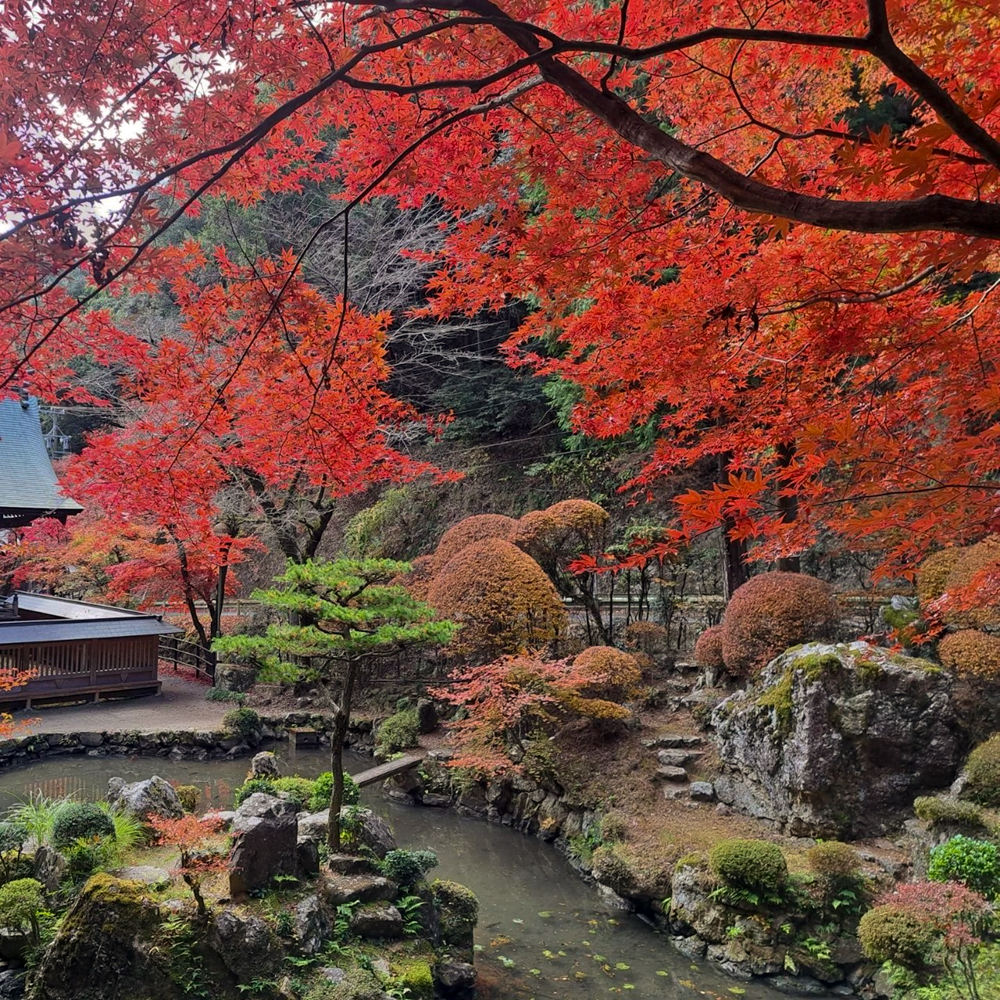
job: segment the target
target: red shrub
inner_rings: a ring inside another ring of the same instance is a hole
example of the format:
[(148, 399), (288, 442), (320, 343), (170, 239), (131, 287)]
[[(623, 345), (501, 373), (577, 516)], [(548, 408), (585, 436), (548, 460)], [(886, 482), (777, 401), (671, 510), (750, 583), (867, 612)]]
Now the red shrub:
[(435, 568), (441, 569), (456, 555), (468, 545), (492, 539), (511, 541), (518, 523), (510, 517), (496, 514), (483, 514), (468, 517), (449, 528), (442, 536), (433, 556)]
[(829, 584), (807, 575), (774, 571), (756, 576), (735, 591), (727, 607), (722, 625), (721, 646), (726, 669), (737, 678), (748, 677), (758, 672), (772, 659), (790, 647), (800, 643), (828, 638), (841, 617), (841, 611)]
[(722, 635), (723, 629), (721, 625), (716, 625), (708, 628), (700, 635), (695, 645), (694, 656), (696, 663), (703, 667), (714, 669), (724, 668), (724, 662), (722, 644)]

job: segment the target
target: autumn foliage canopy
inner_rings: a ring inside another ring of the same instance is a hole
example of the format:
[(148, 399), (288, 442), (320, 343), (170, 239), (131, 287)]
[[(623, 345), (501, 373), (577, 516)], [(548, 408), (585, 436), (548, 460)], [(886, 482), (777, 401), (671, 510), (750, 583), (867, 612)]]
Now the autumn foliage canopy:
[[(820, 534), (889, 551), (885, 567), (912, 567), (938, 536), (965, 542), (996, 528), (999, 321), (994, 302), (1000, 229), (1000, 68), (992, 55), (1000, 22), (997, 5), (969, 0), (845, 0), (841, 3), (546, 0), (356, 0), (235, 5), (219, 0), (143, 0), (112, 6), (55, 0), (43, 5), (5, 4), (0, 15), (0, 215), (6, 227), (0, 264), (0, 386), (24, 384), (44, 397), (99, 401), (77, 383), (74, 358), (118, 368), (140, 420), (86, 460), (106, 504), (119, 497), (213, 518), (187, 501), (187, 488), (230, 480), (239, 469), (277, 485), (295, 476), (335, 491), (415, 472), (387, 430), (408, 418), (384, 392), (386, 317), (304, 285), (295, 252), (242, 261), (156, 238), (210, 193), (242, 206), (321, 183), (335, 186), (326, 227), (350, 237), (350, 207), (376, 193), (412, 207), (433, 198), (447, 215), (427, 315), (481, 314), (520, 300), (528, 314), (506, 345), (510, 361), (580, 385), (574, 426), (600, 438), (649, 427), (655, 445), (633, 488), (657, 494), (664, 477), (696, 465), (718, 468), (717, 485), (678, 497), (677, 528), (683, 535), (721, 524), (764, 557), (806, 549)], [(89, 309), (98, 290), (127, 295), (170, 286), (185, 317), (181, 334), (153, 342), (123, 330), (107, 309)]]

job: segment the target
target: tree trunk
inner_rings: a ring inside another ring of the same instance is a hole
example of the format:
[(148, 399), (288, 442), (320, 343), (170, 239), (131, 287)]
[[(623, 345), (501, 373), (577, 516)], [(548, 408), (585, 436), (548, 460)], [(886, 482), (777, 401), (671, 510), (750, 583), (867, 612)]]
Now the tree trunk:
[[(779, 496), (777, 502), (778, 509), (781, 513), (781, 519), (784, 524), (796, 522), (798, 515), (798, 499), (794, 496)], [(777, 451), (780, 467), (787, 468), (791, 463), (795, 450), (794, 444), (789, 442), (782, 442), (778, 447)], [(801, 571), (801, 564), (799, 556), (782, 556), (777, 561), (777, 570), (797, 573)]]
[(331, 739), (331, 769), (334, 779), (328, 818), (328, 845), (331, 853), (339, 852), (341, 845), (341, 810), (343, 803), (344, 782), (343, 767), (343, 748), (349, 724), (354, 684), (357, 676), (359, 666), (358, 661), (348, 661), (343, 691), (334, 718), (334, 727)]
[[(735, 523), (727, 517), (723, 521), (721, 527), (721, 554), (724, 597), (728, 601), (739, 586), (746, 582), (749, 577), (746, 568), (747, 542), (743, 539), (735, 540), (729, 534), (735, 527)], [(727, 482), (729, 473), (728, 466), (732, 457), (731, 453), (725, 453), (718, 456), (717, 481), (723, 484)]]

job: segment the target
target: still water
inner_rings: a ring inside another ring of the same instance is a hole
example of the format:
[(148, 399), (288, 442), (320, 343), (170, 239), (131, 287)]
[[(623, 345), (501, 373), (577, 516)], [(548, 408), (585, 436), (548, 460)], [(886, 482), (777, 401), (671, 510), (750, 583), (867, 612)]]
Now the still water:
[[(582, 881), (559, 852), (533, 838), (445, 810), (410, 807), (385, 800), (377, 787), (365, 790), (364, 802), (392, 823), (400, 847), (432, 847), (440, 861), (432, 876), (459, 881), (473, 890), (481, 902), (477, 941), (482, 997), (492, 1000), (593, 1000), (615, 994), (642, 1000), (692, 1000), (699, 996), (722, 1000), (744, 995), (749, 1000), (775, 1000), (783, 995), (758, 985), (736, 983), (702, 963), (692, 964), (638, 918), (605, 905), (595, 889)], [(105, 794), (109, 777), (137, 780), (158, 774), (176, 784), (193, 784), (202, 789), (201, 807), (231, 808), (233, 788), (243, 782), (249, 761), (172, 761), (165, 758), (76, 756), (45, 760), (0, 773), (0, 811), (38, 791), (52, 797), (98, 798)], [(277, 748), (283, 773), (313, 777), (330, 766), (323, 751), (295, 751), (283, 746)], [(371, 759), (347, 754), (344, 763), (354, 774), (371, 766)]]

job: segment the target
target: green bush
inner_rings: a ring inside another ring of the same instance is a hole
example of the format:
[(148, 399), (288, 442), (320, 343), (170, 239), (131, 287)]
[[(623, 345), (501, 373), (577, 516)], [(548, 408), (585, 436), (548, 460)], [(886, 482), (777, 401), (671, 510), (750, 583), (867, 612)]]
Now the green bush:
[(70, 845), (64, 848), (63, 853), (67, 860), (66, 877), (70, 883), (78, 886), (94, 873), (109, 863), (108, 841), (79, 838)]
[(849, 845), (838, 841), (830, 841), (815, 845), (806, 852), (806, 861), (811, 871), (820, 878), (831, 884), (842, 884), (855, 882), (860, 874), (861, 861), (855, 849)]
[(275, 781), (267, 778), (254, 778), (246, 780), (243, 785), (236, 787), (234, 795), (234, 804), (237, 809), (248, 798), (252, 795), (259, 792), (265, 794), (275, 796), (277, 792)]
[(883, 904), (872, 909), (862, 916), (858, 930), (858, 935), (862, 950), (869, 959), (880, 964), (890, 961), (910, 969), (922, 969), (929, 961), (936, 938), (935, 926), (919, 913), (907, 908), (889, 904)]
[[(307, 807), (313, 811), (321, 811), (329, 808), (334, 782), (332, 772), (327, 771), (320, 774), (313, 783), (313, 791)], [(344, 772), (343, 806), (357, 805), (360, 801), (360, 789), (352, 777)]]
[(397, 849), (389, 852), (377, 865), (382, 874), (402, 887), (407, 888), (424, 878), (427, 872), (438, 864), (438, 858), (435, 852), (428, 850), (419, 850)]
[(766, 841), (747, 839), (732, 839), (718, 842), (709, 853), (709, 865), (712, 873), (728, 887), (773, 895), (780, 894), (786, 883), (788, 872), (786, 861), (779, 847)]
[(182, 806), (186, 812), (193, 813), (197, 807), (197, 803), (201, 793), (199, 787), (192, 785), (180, 785), (175, 790)]
[(20, 852), (28, 837), (28, 830), (21, 824), (12, 820), (0, 822), (0, 854), (5, 854), (9, 852)]
[(992, 736), (973, 750), (966, 763), (967, 785), (968, 794), (976, 802), (985, 806), (1000, 806), (1000, 732)]
[(407, 748), (415, 746), (418, 742), (419, 732), (418, 717), (415, 707), (398, 712), (384, 721), (379, 727), (376, 734), (376, 751), (379, 756), (385, 757)]
[(240, 692), (225, 690), (211, 686), (206, 693), (206, 700), (214, 702), (226, 702), (241, 705), (245, 702), (247, 696), (245, 692)]
[(917, 817), (935, 826), (949, 824), (974, 828), (987, 829), (989, 824), (982, 811), (981, 807), (972, 802), (958, 800), (942, 796), (921, 796), (914, 800), (913, 807)]
[(928, 878), (937, 882), (961, 882), (970, 889), (991, 900), (1000, 895), (1000, 854), (996, 845), (990, 841), (973, 839), (962, 835), (958, 835), (931, 849), (928, 870)]
[(300, 776), (279, 777), (273, 781), (273, 786), (278, 792), (285, 793), (296, 805), (300, 809), (304, 809), (309, 806), (314, 792), (315, 782)]
[(260, 733), (262, 726), (262, 722), (257, 712), (248, 708), (238, 708), (226, 713), (223, 719), (224, 728), (229, 732), (245, 740), (251, 739)]
[(29, 929), (32, 941), (38, 942), (38, 912), (44, 908), (43, 886), (33, 878), (24, 878), (9, 882), (0, 887), (0, 925), (16, 933)]
[(53, 822), (52, 831), (52, 842), (58, 848), (68, 847), (79, 839), (90, 839), (104, 837), (114, 837), (115, 830), (112, 820), (97, 804), (85, 802), (69, 802), (58, 811)]

